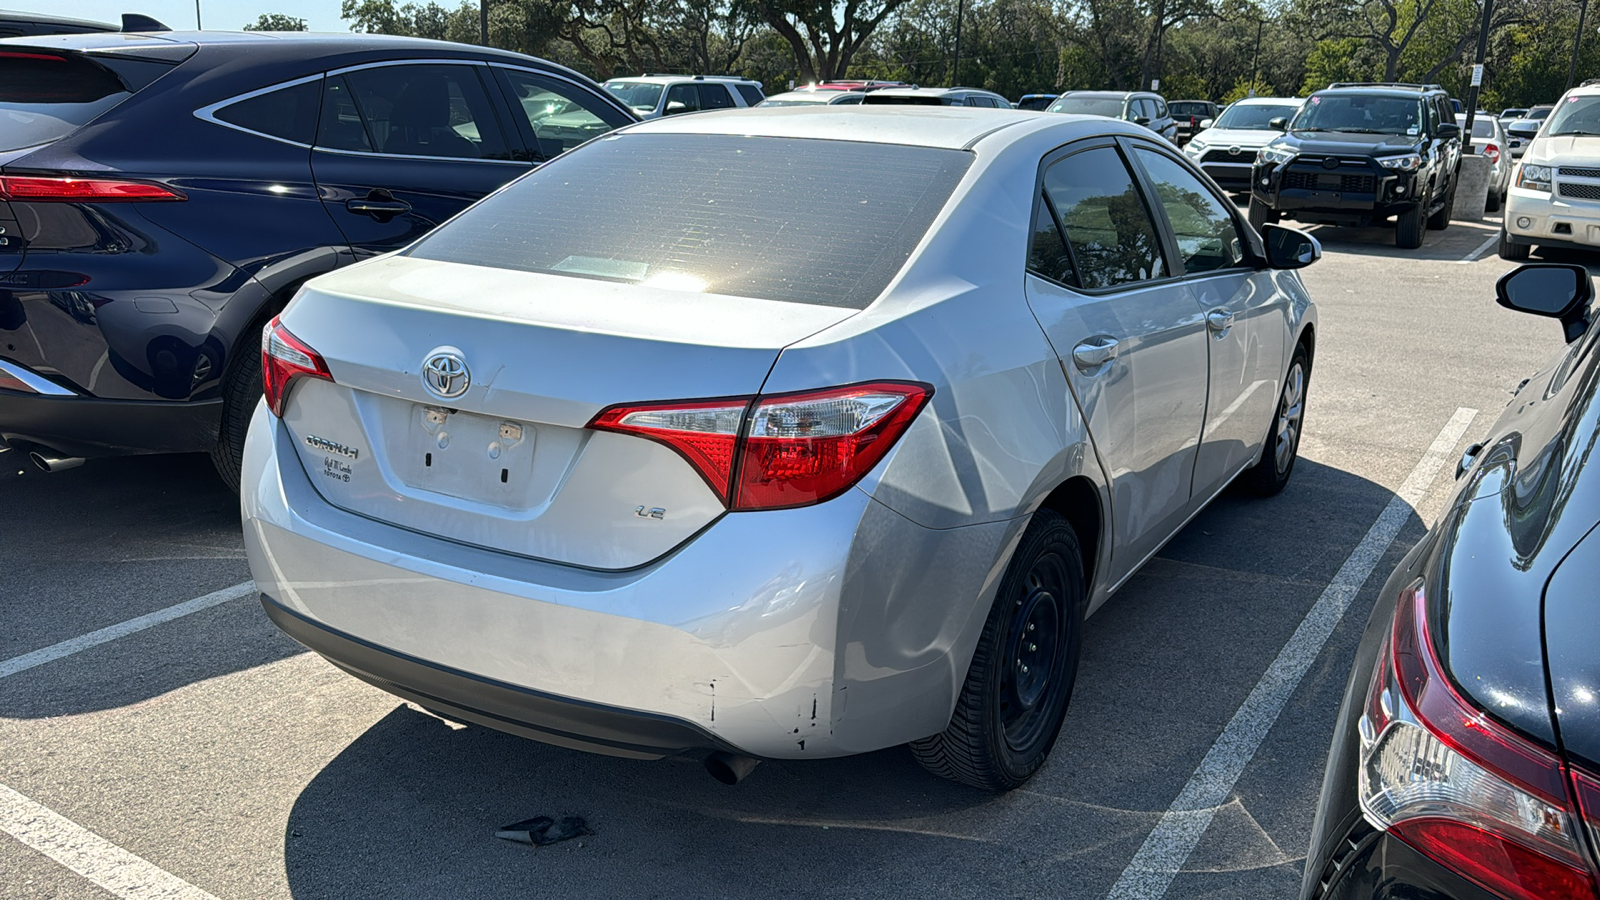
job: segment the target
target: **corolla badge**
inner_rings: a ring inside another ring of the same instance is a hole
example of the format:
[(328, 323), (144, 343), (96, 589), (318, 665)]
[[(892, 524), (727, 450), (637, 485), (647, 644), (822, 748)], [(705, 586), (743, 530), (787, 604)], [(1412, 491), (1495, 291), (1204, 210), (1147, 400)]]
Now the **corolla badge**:
[(452, 347), (441, 347), (429, 354), (422, 363), (422, 380), (425, 387), (432, 393), (442, 398), (451, 399), (462, 396), (472, 384), (470, 372), (459, 350)]

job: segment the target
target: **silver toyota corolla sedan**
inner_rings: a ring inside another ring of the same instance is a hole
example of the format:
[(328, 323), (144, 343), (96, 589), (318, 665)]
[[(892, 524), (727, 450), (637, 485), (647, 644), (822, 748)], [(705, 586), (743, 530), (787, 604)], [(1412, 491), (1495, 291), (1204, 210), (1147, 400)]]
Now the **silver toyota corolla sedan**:
[(730, 783), (763, 758), (827, 758), (907, 743), (930, 771), (988, 789), (1012, 789), (1036, 772), (1057, 737), (1078, 667), (1083, 621), (1213, 497), (1237, 479), (1261, 494), (1282, 489), (1295, 461), (1314, 346), (1315, 308), (1294, 269), (1319, 257), (1312, 237), (1274, 225), (1259, 237), (1208, 179), (1145, 128), (1097, 117), (944, 107), (831, 110), (824, 107), (663, 118), (600, 138), (524, 176), (405, 249), (311, 281), (263, 335), (265, 396), (248, 432), (242, 505), (250, 565), (268, 614), (283, 630), (353, 675), (442, 715), (569, 747), (645, 759), (692, 752)]

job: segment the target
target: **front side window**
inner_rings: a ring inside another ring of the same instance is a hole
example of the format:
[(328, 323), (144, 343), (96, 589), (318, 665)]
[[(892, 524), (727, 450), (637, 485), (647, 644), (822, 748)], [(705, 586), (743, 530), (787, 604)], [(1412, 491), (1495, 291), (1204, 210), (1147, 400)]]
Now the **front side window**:
[(1077, 153), (1051, 165), (1045, 172), (1045, 190), (1070, 244), (1081, 286), (1087, 289), (1107, 288), (1164, 277), (1166, 270), (1156, 230), (1128, 168), (1115, 148), (1103, 147)]
[(533, 137), (537, 157), (545, 161), (628, 122), (627, 117), (598, 98), (590, 95), (573, 85), (520, 70), (502, 69), (513, 99), (513, 107), (523, 115)]
[(621, 282), (661, 289), (663, 303), (676, 293), (708, 293), (859, 309), (873, 301), (904, 266), (969, 167), (973, 156), (965, 151), (892, 144), (711, 134), (630, 133), (608, 135), (533, 171), (433, 231), (408, 252), (418, 257), (488, 267)]
[(700, 110), (700, 95), (695, 84), (679, 84), (668, 88), (664, 110), (664, 114), (672, 114), (696, 112)]
[(1245, 257), (1234, 217), (1202, 182), (1178, 162), (1160, 153), (1140, 147), (1135, 151), (1154, 187), (1157, 199), (1165, 211), (1178, 245), (1180, 257), (1186, 274), (1195, 274), (1238, 266)]
[[(393, 155), (473, 159), (509, 159), (494, 111), (474, 65), (386, 65), (349, 72), (328, 81), (340, 80), (364, 127), (364, 137), (372, 152)], [(327, 143), (336, 149), (356, 149)], [(335, 110), (342, 122), (345, 112)], [(323, 125), (330, 123), (325, 110)]]

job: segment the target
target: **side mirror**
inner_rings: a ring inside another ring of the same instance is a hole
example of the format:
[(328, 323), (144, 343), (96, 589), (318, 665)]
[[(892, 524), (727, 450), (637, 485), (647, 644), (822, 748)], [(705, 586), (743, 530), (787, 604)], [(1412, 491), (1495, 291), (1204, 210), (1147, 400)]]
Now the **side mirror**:
[(662, 115), (669, 115), (680, 114), (688, 111), (687, 105), (680, 101), (671, 101), (666, 106)]
[(1143, 126), (1148, 126), (1150, 122), (1149, 117), (1143, 116), (1135, 116), (1131, 121), (1135, 124)]
[(1460, 125), (1453, 123), (1441, 123), (1438, 127), (1438, 137), (1443, 140), (1456, 139), (1460, 138), (1462, 134), (1462, 130)]
[(1559, 319), (1564, 327), (1566, 342), (1572, 343), (1587, 330), (1590, 323), (1588, 312), (1595, 295), (1593, 283), (1587, 269), (1579, 265), (1538, 263), (1523, 265), (1501, 277), (1496, 284), (1496, 297), (1498, 304), (1508, 309)]
[(1289, 122), (1288, 117), (1276, 117), (1269, 120), (1269, 127), (1281, 131), (1287, 131)]
[(1303, 231), (1275, 224), (1267, 224), (1262, 229), (1268, 264), (1273, 269), (1297, 269), (1306, 267), (1320, 259), (1322, 254), (1320, 243), (1315, 237)]
[(1207, 129), (1212, 127), (1214, 123), (1214, 119), (1210, 118), (1200, 120), (1198, 127), (1202, 130)]

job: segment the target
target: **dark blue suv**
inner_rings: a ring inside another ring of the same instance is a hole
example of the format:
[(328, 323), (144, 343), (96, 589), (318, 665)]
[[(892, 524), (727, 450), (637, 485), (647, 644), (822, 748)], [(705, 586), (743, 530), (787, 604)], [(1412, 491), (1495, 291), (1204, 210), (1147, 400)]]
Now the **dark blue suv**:
[(586, 77), (542, 60), (468, 45), (372, 35), (170, 33), (86, 34), (0, 40), (0, 381), (0, 439), (27, 450), (46, 468), (68, 467), (87, 457), (140, 453), (209, 451), (224, 480), (237, 487), (244, 432), (260, 392), (260, 330), (306, 280), (356, 260), (400, 248), (476, 200), (554, 155), (637, 118)]

